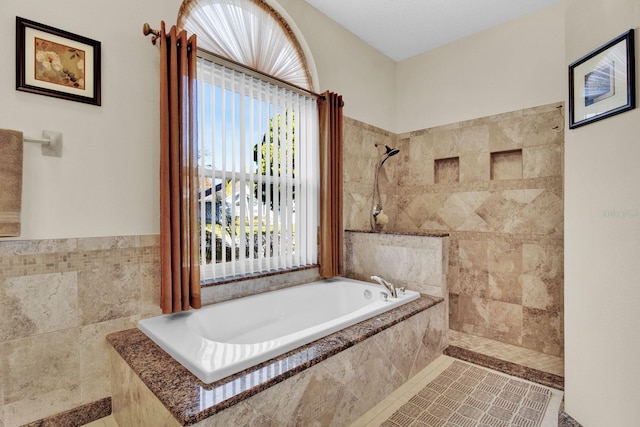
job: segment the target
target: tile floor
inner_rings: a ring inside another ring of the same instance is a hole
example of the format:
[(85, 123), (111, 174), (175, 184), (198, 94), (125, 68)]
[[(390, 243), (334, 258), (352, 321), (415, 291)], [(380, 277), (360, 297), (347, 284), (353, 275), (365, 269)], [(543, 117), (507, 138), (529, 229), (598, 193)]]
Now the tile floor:
[[(469, 335), (461, 332), (449, 330), (449, 344), (507, 361), (564, 377), (564, 362), (562, 358), (548, 355), (527, 349), (484, 338)], [(448, 356), (443, 355), (429, 365), (373, 408), (355, 421), (350, 427), (376, 427), (381, 424), (399, 408), (424, 387), (448, 366), (453, 359)], [(558, 423), (558, 413), (564, 393), (559, 390), (551, 389), (553, 394), (541, 427), (556, 427)]]
[[(564, 364), (562, 358), (543, 354), (535, 351), (455, 331), (449, 330), (449, 344), (511, 362), (564, 377)], [(356, 420), (350, 427), (376, 427), (383, 423), (392, 414), (445, 369), (454, 359), (444, 354), (408, 381), (397, 389), (380, 403)], [(562, 391), (552, 389), (552, 398), (543, 421), (541, 427), (556, 427), (558, 420), (558, 411), (563, 395)], [(89, 427), (119, 427), (112, 415), (85, 425)]]
[(119, 427), (113, 415), (110, 415), (106, 417), (95, 421), (85, 425), (85, 427)]
[(470, 335), (449, 329), (449, 344), (489, 356), (560, 376), (564, 377), (564, 362), (563, 358), (549, 355), (520, 347), (488, 339)]

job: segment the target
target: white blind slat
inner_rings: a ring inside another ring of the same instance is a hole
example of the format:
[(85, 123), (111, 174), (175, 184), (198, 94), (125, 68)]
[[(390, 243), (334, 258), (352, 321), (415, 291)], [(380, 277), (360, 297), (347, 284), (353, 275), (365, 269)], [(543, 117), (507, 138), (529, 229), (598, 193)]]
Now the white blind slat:
[[(292, 268), (317, 262), (316, 233), (318, 221), (318, 168), (315, 164), (318, 158), (317, 109), (315, 99), (258, 79), (199, 57), (200, 109), (200, 191), (203, 196), (210, 186), (211, 219), (218, 219), (218, 224), (207, 224), (213, 231), (210, 246), (206, 247), (207, 221), (201, 221), (202, 273), (204, 279)], [(206, 218), (206, 207), (200, 206), (201, 218)], [(219, 199), (221, 215), (217, 215), (216, 197)], [(215, 192), (216, 183), (222, 187), (219, 193)], [(225, 259), (228, 250), (232, 254), (230, 260)], [(217, 250), (216, 239), (222, 249)]]

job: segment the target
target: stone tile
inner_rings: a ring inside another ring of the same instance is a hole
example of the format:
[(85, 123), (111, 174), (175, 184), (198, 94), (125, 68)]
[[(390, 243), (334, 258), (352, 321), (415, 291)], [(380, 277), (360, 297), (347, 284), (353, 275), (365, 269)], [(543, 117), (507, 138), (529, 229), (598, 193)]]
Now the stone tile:
[(421, 338), (421, 344), (418, 348), (409, 377), (413, 377), (430, 363), (436, 359), (449, 344), (448, 337), (448, 332), (450, 327), (447, 313), (449, 309), (446, 305), (441, 304), (420, 316), (416, 316), (416, 327), (417, 332)]
[(486, 268), (488, 265), (488, 259), (489, 243), (485, 240), (458, 240), (458, 250), (459, 264), (460, 268), (471, 269), (473, 268), (478, 269)]
[(532, 233), (544, 235), (553, 234), (558, 232), (562, 233), (563, 215), (563, 199), (549, 191), (544, 191), (532, 201), (522, 208), (518, 216), (520, 220), (509, 225), (505, 231), (520, 233)]
[(111, 348), (109, 354), (112, 375), (111, 381), (113, 415), (119, 426), (150, 426), (177, 427), (181, 425), (129, 367), (123, 359)]
[[(110, 333), (135, 327), (138, 320), (134, 317), (127, 317), (84, 326), (80, 328), (79, 342), (80, 352), (80, 380), (85, 384), (90, 383), (92, 387), (99, 388), (108, 392), (109, 388), (109, 352), (110, 346), (106, 340), (106, 335)], [(87, 400), (87, 402), (109, 396), (109, 394), (96, 396), (93, 400)], [(88, 392), (85, 386), (82, 391)]]
[(232, 407), (220, 412), (213, 417), (204, 420), (196, 424), (197, 427), (240, 426), (253, 427), (277, 427), (280, 425), (275, 421), (257, 411), (248, 404), (242, 402)]
[(0, 257), (8, 257), (24, 255), (29, 255), (46, 254), (60, 252), (69, 252), (77, 250), (78, 239), (47, 239), (43, 240), (31, 240), (9, 241), (4, 241), (0, 242)]
[(450, 329), (455, 330), (462, 330), (461, 312), (460, 305), (460, 295), (453, 293), (449, 293), (449, 315)]
[(447, 198), (438, 211), (438, 214), (451, 229), (460, 230), (490, 231), (484, 218), (478, 214), (477, 209), (484, 204), (486, 200), (490, 197), (490, 193), (486, 192), (468, 192), (464, 193), (456, 193), (452, 194)]
[(4, 309), (0, 315), (0, 341), (3, 341), (75, 327), (79, 325), (77, 289), (77, 276), (75, 272), (16, 277), (0, 280), (0, 303)]
[(73, 409), (81, 405), (80, 398), (80, 394), (77, 387), (62, 388), (51, 391), (44, 391), (33, 396), (4, 405), (4, 421), (6, 427), (14, 427), (40, 420), (48, 416)]
[(154, 263), (152, 264), (144, 264), (140, 265), (140, 302), (139, 315), (143, 317), (150, 317), (162, 314), (160, 306), (160, 284), (161, 280), (160, 263)]
[(521, 212), (541, 194), (544, 190), (532, 189), (524, 189), (522, 190), (511, 190), (496, 192), (491, 195), (482, 206), (478, 208), (476, 212), (488, 225), (489, 230), (505, 233), (530, 232), (536, 232), (527, 228), (526, 220)]
[(423, 335), (425, 334), (425, 328), (420, 329), (420, 326), (424, 326), (420, 320), (420, 313), (404, 321), (401, 327), (393, 326), (393, 333), (389, 333), (379, 334), (375, 336), (375, 340), (379, 347), (381, 352), (390, 354), (389, 350), (393, 349), (389, 362), (393, 366), (395, 367), (402, 376), (402, 383), (410, 378), (412, 371), (414, 360), (422, 342)]
[(522, 243), (518, 242), (499, 240), (495, 239), (487, 243), (487, 249), (488, 269), (493, 273), (519, 274), (522, 270)]
[(523, 300), (523, 294), (525, 294), (523, 287), (520, 282), (521, 278), (519, 274), (495, 272), (489, 272), (488, 287), (488, 297), (493, 300), (515, 304), (521, 305)]
[(522, 245), (523, 251), (523, 273), (537, 276), (543, 278), (551, 278), (562, 279), (564, 270), (563, 256), (564, 256), (562, 244), (553, 245), (530, 243), (526, 243)]
[(140, 285), (141, 281), (140, 267), (136, 265), (124, 265), (78, 272), (78, 283), (79, 305), (82, 325), (86, 325), (134, 315), (139, 312), (141, 289)]
[(483, 298), (471, 297), (464, 295), (460, 295), (458, 305), (459, 303), (460, 321), (464, 327), (467, 325), (477, 326), (488, 325), (490, 316), (489, 307), (489, 301)]
[(486, 337), (511, 344), (520, 345), (522, 341), (523, 315), (523, 309), (521, 305), (514, 304), (497, 301), (489, 301), (489, 335)]
[(435, 175), (436, 173), (435, 164), (432, 158), (418, 157), (412, 158), (407, 161), (405, 170), (403, 169), (406, 173), (400, 174), (398, 184), (403, 187), (426, 186), (435, 184)]
[[(345, 391), (333, 377), (322, 370), (316, 370), (311, 377), (293, 413), (293, 417), (288, 419), (282, 420), (282, 425), (294, 426), (311, 425), (332, 425), (336, 413), (335, 410), (342, 402)], [(326, 393), (326, 390), (334, 390), (334, 393)]]
[(470, 182), (479, 181), (487, 182), (490, 178), (490, 157), (488, 152), (481, 152), (479, 153), (469, 153), (460, 156), (460, 182), (466, 183)]
[(440, 208), (446, 199), (446, 195), (434, 193), (425, 193), (415, 197), (411, 196), (400, 196), (398, 204), (398, 209), (401, 213), (398, 218), (398, 225), (399, 229), (412, 230), (445, 230), (449, 229), (444, 220), (439, 214)]
[(461, 294), (471, 296), (482, 298), (488, 298), (489, 294), (489, 273), (485, 266), (485, 268), (460, 268), (459, 279), (459, 290)]
[(140, 236), (109, 236), (107, 237), (95, 237), (78, 239), (78, 250), (82, 251), (103, 250), (129, 248), (140, 246)]
[(537, 351), (556, 356), (563, 356), (564, 352), (563, 342), (564, 338), (563, 316), (562, 313), (545, 311), (533, 308), (523, 307), (523, 329), (522, 346)]
[(80, 369), (79, 327), (5, 342), (0, 344), (0, 357), (2, 361), (2, 380), (4, 384), (4, 398), (6, 404), (32, 399), (47, 393), (60, 390), (62, 394), (69, 393), (79, 395)]
[(523, 178), (535, 178), (553, 176), (562, 176), (563, 164), (563, 154), (564, 146), (557, 144), (553, 145), (530, 147), (523, 149), (522, 154), (522, 174)]
[(523, 294), (522, 305), (526, 307), (556, 312), (562, 311), (563, 307), (563, 280), (542, 278), (538, 276), (528, 275), (522, 275), (522, 290)]
[[(298, 416), (297, 411), (302, 400), (305, 392), (309, 386), (314, 387), (322, 380), (319, 378), (314, 379), (314, 372), (307, 370), (271, 387), (268, 391), (259, 393), (244, 402), (261, 414), (269, 414), (278, 425), (287, 425)], [(333, 386), (341, 389), (336, 382), (332, 382)]]
[[(80, 390), (80, 402), (83, 404), (97, 401), (111, 396), (110, 378), (110, 374), (105, 376), (80, 382), (79, 386)], [(107, 362), (106, 368), (108, 372), (109, 366)]]
[(444, 158), (460, 156), (467, 153), (482, 152), (489, 152), (489, 126), (486, 124), (479, 124), (461, 128), (450, 131), (440, 128), (433, 133), (434, 137), (437, 141), (434, 147), (434, 158)]
[(460, 283), (460, 268), (457, 266), (453, 266), (449, 265), (447, 272), (447, 286), (450, 294), (451, 293), (457, 294), (461, 292)]

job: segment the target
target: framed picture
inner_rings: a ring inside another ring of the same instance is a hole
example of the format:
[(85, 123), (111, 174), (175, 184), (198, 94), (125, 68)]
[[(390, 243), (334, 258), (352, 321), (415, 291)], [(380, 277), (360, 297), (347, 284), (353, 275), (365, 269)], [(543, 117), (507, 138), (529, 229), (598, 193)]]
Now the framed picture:
[(101, 61), (101, 46), (100, 42), (18, 17), (16, 17), (16, 90), (44, 95), (96, 105), (101, 105), (100, 75)]
[(635, 83), (634, 30), (632, 29), (573, 63), (569, 65), (569, 128), (576, 128), (635, 108)]

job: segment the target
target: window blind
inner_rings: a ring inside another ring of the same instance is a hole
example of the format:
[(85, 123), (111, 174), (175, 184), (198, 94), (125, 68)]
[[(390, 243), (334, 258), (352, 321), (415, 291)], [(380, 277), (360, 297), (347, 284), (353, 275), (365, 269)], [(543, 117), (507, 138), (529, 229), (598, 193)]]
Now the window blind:
[(317, 103), (313, 96), (298, 92), (204, 58), (198, 57), (199, 165), (200, 254), (202, 279), (216, 279), (298, 267), (317, 263), (317, 244), (319, 171), (318, 156), (319, 148)]

